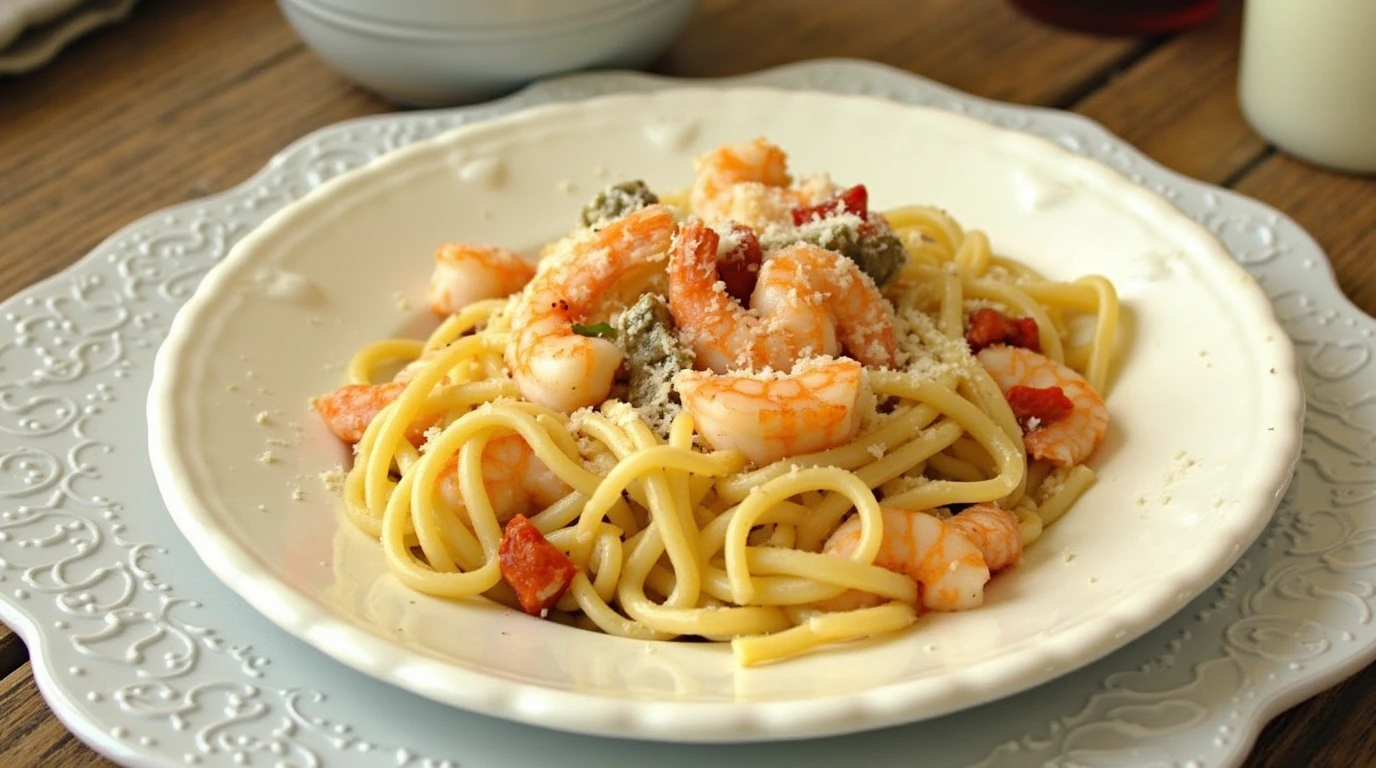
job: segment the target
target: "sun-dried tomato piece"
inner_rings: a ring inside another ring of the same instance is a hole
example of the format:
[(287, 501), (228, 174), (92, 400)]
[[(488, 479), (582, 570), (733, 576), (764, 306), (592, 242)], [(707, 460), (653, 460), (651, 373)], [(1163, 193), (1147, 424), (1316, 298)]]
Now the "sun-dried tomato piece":
[(725, 285), (728, 294), (742, 304), (747, 304), (756, 284), (762, 259), (762, 249), (757, 236), (750, 228), (739, 224), (732, 223), (732, 232), (736, 245), (725, 253), (718, 252), (717, 263), (718, 277)]
[(856, 185), (843, 191), (836, 196), (817, 205), (795, 207), (791, 212), (794, 225), (799, 226), (808, 222), (845, 214), (852, 214), (863, 219), (868, 219), (868, 193), (865, 185)]
[(524, 611), (532, 616), (543, 617), (559, 600), (571, 584), (580, 568), (561, 551), (548, 542), (535, 525), (519, 513), (507, 523), (498, 550), (499, 569), (503, 578), (514, 590)]
[(1024, 348), (1034, 352), (1041, 352), (1039, 330), (1034, 319), (1026, 317), (1011, 318), (992, 308), (980, 308), (971, 314), (966, 339), (974, 353), (994, 344), (1003, 344)]
[(1010, 388), (1004, 393), (1005, 397), (1019, 424), (1026, 432), (1049, 425), (1069, 416), (1074, 409), (1074, 404), (1059, 386), (1040, 388), (1017, 385)]

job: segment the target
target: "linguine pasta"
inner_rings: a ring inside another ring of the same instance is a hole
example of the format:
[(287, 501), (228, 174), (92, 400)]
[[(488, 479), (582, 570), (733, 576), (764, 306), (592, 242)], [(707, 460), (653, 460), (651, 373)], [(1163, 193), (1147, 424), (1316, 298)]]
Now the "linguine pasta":
[[(1058, 283), (993, 252), (984, 233), (968, 230), (936, 207), (911, 206), (882, 214), (907, 258), (879, 290), (890, 305), (897, 342), (896, 365), (866, 367), (855, 407), (856, 431), (841, 442), (760, 465), (733, 448), (712, 447), (692, 412), (675, 399), (672, 378), (661, 387), (669, 396), (649, 406), (630, 404), (620, 378), (604, 402), (567, 413), (523, 398), (507, 357), (521, 293), (473, 302), (450, 315), (424, 340), (386, 339), (362, 347), (347, 368), (350, 385), (382, 386), (389, 372), (404, 364), (408, 375), (362, 432), (343, 490), (349, 520), (379, 541), (390, 569), (406, 585), (426, 594), (455, 599), (486, 597), (517, 606), (518, 596), (503, 572), (504, 537), (511, 524), (485, 481), (485, 450), (503, 441), (518, 440), (565, 489), (561, 496), (531, 506), (523, 517), (571, 566), (570, 577), (539, 615), (579, 627), (650, 641), (688, 637), (731, 643), (738, 663), (750, 665), (792, 657), (823, 645), (896, 632), (914, 623), (932, 587), (881, 562), (890, 548), (883, 509), (918, 510), (948, 521), (970, 505), (995, 505), (1015, 516), (1020, 548), (1032, 545), (1095, 480), (1089, 466), (1028, 457), (1028, 442), (1041, 425), (1016, 413), (999, 382), (971, 351), (968, 326), (971, 313), (983, 308), (1033, 322), (1039, 354), (1078, 372), (1096, 393), (1107, 391), (1119, 310), (1113, 287), (1099, 276)], [(844, 522), (857, 518), (859, 534), (846, 556), (823, 550)], [(614, 320), (630, 301), (619, 299), (585, 324)], [(694, 216), (687, 194), (674, 197), (676, 217)], [(663, 290), (663, 276), (651, 276), (647, 291)]]

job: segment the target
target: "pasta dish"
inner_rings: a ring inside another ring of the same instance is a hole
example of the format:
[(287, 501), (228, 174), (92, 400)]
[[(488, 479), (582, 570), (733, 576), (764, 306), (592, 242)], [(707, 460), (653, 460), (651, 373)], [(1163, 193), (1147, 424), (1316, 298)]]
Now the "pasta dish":
[(700, 155), (687, 190), (656, 192), (640, 181), (616, 183), (588, 202), (573, 230), (530, 259), (499, 245), (452, 243), (438, 247), (429, 296), (439, 324), (426, 339), (384, 339), (364, 346), (350, 362), (346, 382), (312, 403), (331, 431), (355, 450), (342, 488), (349, 519), (379, 541), (392, 574), (415, 591), (455, 599), (484, 596), (546, 619), (630, 638), (728, 641), (742, 666), (781, 660), (829, 644), (896, 632), (925, 612), (977, 609), (991, 576), (1007, 569), (1095, 480), (1088, 462), (1108, 430), (1106, 392), (1118, 318), (1116, 291), (1102, 276), (1058, 283), (992, 251), (987, 237), (932, 206), (873, 211), (864, 185), (841, 186), (824, 173), (794, 178), (783, 150), (761, 139)]

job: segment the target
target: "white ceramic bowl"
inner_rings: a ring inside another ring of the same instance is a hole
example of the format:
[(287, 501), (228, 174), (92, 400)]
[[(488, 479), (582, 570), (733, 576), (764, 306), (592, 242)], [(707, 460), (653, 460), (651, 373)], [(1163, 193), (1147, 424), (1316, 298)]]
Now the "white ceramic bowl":
[(424, 26), (429, 28), (462, 31), (500, 31), (523, 27), (528, 28), (609, 14), (622, 13), (634, 7), (655, 4), (654, 0), (312, 0), (311, 5), (349, 16), (361, 21), (397, 26)]
[(344, 76), (396, 103), (418, 106), (450, 105), (485, 99), (549, 75), (583, 69), (644, 67), (664, 50), (684, 27), (698, 0), (525, 0), (509, 3), (455, 2), (447, 5), (433, 0), (407, 0), (396, 4), (353, 0), (279, 0), (279, 5), (289, 23), (312, 51)]
[[(471, 125), (391, 154), (329, 181), (253, 230), (211, 271), (179, 314), (158, 353), (148, 400), (151, 463), (171, 517), (213, 573), (285, 630), (348, 665), (438, 701), (549, 728), (634, 738), (685, 741), (748, 741), (819, 736), (924, 719), (1020, 691), (1098, 658), (1169, 618), (1217, 580), (1266, 525), (1295, 467), (1303, 406), (1292, 345), (1261, 289), (1212, 236), (1164, 199), (1116, 172), (1047, 141), (950, 113), (864, 97), (750, 88), (675, 88), (550, 105)], [(717, 144), (763, 135), (787, 148), (795, 172), (830, 171), (837, 180), (866, 183), (876, 210), (918, 202), (941, 205), (965, 225), (985, 230), (997, 251), (1060, 280), (1097, 272), (1113, 282), (1122, 300), (1123, 348), (1108, 401), (1113, 427), (1094, 461), (1099, 480), (1026, 554), (1020, 566), (992, 582), (980, 610), (923, 616), (908, 632), (832, 648), (778, 664), (739, 670), (724, 644), (656, 642), (613, 637), (537, 620), (485, 600), (443, 600), (413, 593), (389, 573), (378, 542), (340, 520), (341, 498), (320, 483), (351, 455), (308, 410), (308, 398), (338, 386), (347, 360), (365, 342), (434, 328), (425, 295), (436, 243), (455, 238), (502, 244), (530, 254), (568, 229), (586, 197), (615, 179), (642, 178), (654, 189), (678, 189), (691, 182), (694, 156)]]

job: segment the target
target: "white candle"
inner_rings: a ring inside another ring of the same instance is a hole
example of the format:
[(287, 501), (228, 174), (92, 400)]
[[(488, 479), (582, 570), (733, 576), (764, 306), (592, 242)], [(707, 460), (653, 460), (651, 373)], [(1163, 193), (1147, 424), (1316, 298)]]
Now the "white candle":
[(1248, 0), (1245, 4), (1238, 94), (1245, 117), (1258, 133), (1291, 155), (1319, 165), (1354, 172), (1376, 172), (1376, 0)]

